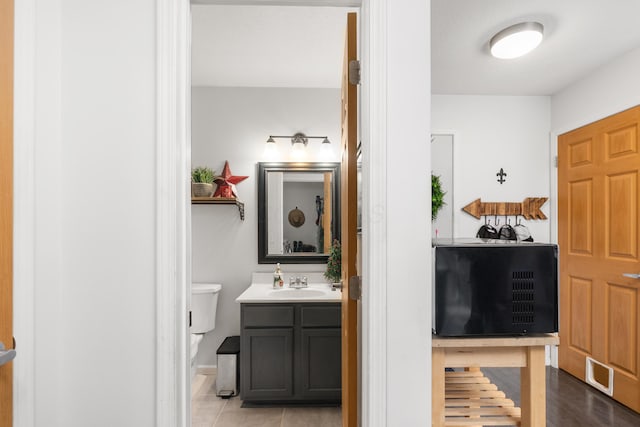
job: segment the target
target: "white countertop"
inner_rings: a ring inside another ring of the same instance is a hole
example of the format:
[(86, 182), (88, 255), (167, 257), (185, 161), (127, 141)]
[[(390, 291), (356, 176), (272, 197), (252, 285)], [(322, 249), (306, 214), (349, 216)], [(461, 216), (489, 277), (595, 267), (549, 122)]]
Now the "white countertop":
[[(253, 273), (251, 285), (235, 300), (239, 303), (270, 303), (313, 302), (340, 302), (342, 297), (341, 291), (337, 290), (331, 290), (331, 285), (327, 282), (322, 273), (299, 273), (283, 274), (284, 284), (283, 289), (273, 289), (272, 285), (273, 277), (273, 273)], [(306, 276), (308, 281), (308, 287), (300, 289), (289, 288), (289, 279), (291, 276), (296, 277)]]

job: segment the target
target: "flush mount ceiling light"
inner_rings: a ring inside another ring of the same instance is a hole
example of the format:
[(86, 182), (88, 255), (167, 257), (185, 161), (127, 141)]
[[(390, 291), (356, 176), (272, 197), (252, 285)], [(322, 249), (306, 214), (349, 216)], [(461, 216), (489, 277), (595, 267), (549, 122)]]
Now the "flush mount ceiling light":
[(522, 22), (503, 29), (491, 38), (490, 43), (490, 50), (492, 55), (497, 58), (506, 59), (516, 58), (525, 55), (534, 49), (541, 43), (543, 36), (543, 25), (537, 22)]

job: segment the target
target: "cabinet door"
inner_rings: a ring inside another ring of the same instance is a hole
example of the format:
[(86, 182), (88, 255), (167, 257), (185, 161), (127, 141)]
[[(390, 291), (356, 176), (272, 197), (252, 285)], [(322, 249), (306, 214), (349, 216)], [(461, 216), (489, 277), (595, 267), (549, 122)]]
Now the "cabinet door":
[(270, 328), (268, 329), (244, 329), (241, 338), (241, 393), (243, 400), (273, 400), (291, 398), (293, 394), (293, 328)]
[(337, 328), (315, 328), (311, 329), (303, 328), (301, 332), (301, 338), (300, 385), (302, 394), (305, 399), (316, 399), (341, 401), (341, 330)]

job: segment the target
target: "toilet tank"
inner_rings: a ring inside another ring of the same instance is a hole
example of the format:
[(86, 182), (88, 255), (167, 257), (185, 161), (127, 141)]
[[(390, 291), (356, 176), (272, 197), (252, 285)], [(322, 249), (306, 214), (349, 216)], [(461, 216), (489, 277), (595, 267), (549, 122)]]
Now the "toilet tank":
[(221, 288), (221, 284), (203, 283), (193, 283), (191, 290), (192, 294), (191, 303), (191, 333), (205, 333), (215, 329), (215, 322), (218, 297)]

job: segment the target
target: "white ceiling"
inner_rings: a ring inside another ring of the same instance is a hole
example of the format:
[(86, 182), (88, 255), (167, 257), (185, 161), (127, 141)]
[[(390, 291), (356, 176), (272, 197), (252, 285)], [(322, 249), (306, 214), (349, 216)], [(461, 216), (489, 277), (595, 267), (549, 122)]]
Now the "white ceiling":
[(192, 8), (192, 82), (194, 86), (300, 87), (317, 88), (340, 88), (342, 57), (347, 8), (333, 7), (255, 6), (194, 6)]
[[(439, 94), (551, 95), (618, 56), (640, 46), (640, 0), (432, 0), (432, 93)], [(193, 5), (192, 80), (194, 85), (298, 87), (339, 87), (341, 66), (346, 7), (249, 6)], [(488, 41), (498, 30), (524, 20), (537, 20), (545, 26), (545, 39), (536, 50), (524, 57), (512, 60), (498, 60), (488, 55)]]

